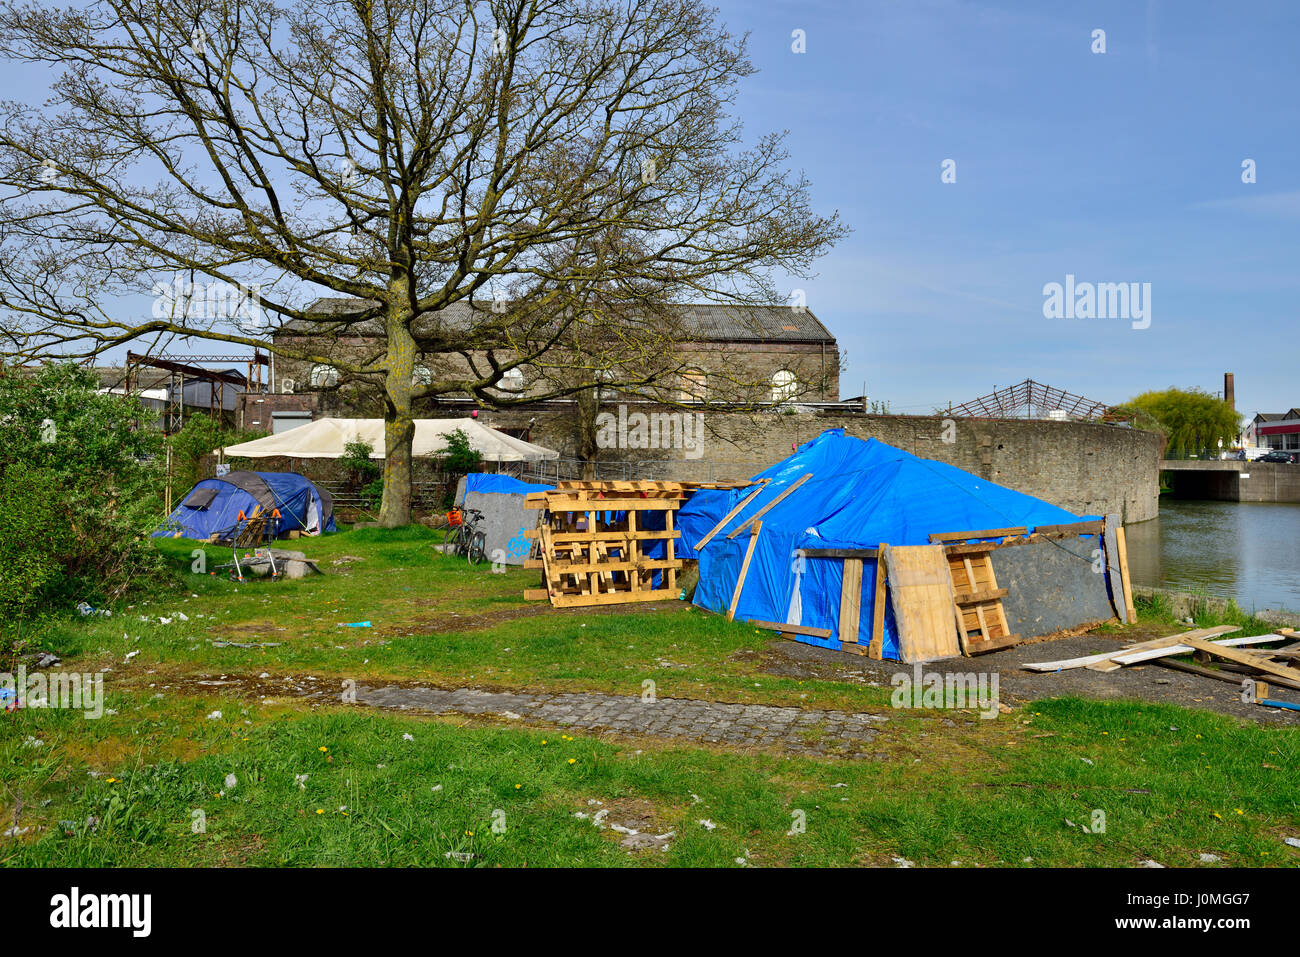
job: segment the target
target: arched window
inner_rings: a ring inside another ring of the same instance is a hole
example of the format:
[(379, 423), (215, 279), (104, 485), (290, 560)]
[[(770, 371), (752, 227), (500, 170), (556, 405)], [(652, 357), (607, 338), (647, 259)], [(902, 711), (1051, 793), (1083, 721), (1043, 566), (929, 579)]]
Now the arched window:
[(525, 383), (525, 378), (522, 369), (518, 367), (514, 367), (505, 371), (502, 375), (497, 386), (501, 390), (511, 392), (518, 392), (523, 390)]
[(771, 396), (773, 402), (788, 402), (797, 396), (800, 390), (797, 378), (794, 373), (786, 369), (782, 369), (774, 373), (771, 380), (772, 384)]
[(310, 383), (313, 388), (330, 388), (338, 383), (338, 371), (331, 366), (324, 364), (319, 364), (312, 367), (310, 375)]
[(423, 365), (416, 365), (413, 370), (412, 379), (412, 385), (416, 387), (421, 387), (430, 385), (432, 381), (432, 374), (428, 367)]
[(707, 375), (700, 370), (692, 369), (681, 373), (681, 388), (679, 394), (679, 400), (684, 402), (695, 401), (702, 401), (707, 398)]

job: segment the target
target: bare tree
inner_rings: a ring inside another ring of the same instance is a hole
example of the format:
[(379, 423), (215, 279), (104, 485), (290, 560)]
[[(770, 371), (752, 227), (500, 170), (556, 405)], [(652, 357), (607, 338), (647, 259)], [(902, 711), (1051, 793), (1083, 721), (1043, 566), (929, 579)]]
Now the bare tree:
[[(648, 307), (690, 298), (739, 303), (777, 303), (772, 274), (800, 275), (846, 231), (837, 217), (813, 214), (804, 177), (789, 172), (781, 135), (766, 135), (747, 147), (730, 111), (738, 81), (752, 72), (744, 46), (697, 0), (174, 0), (101, 0), (82, 8), (57, 9), (20, 1), (0, 6), (0, 54), (59, 71), (45, 102), (0, 104), (0, 307), (6, 308), (5, 348), (22, 357), (95, 354), (142, 337), (192, 337), (265, 347), (270, 323), (296, 320), (317, 330), (288, 355), (382, 383), (387, 445), (382, 525), (409, 523), (413, 401), (465, 392), (496, 406), (518, 400), (496, 388), (509, 368), (545, 364), (553, 349), (594, 341), (616, 324), (642, 321), (586, 308), (593, 294)], [(172, 275), (237, 292), (233, 308), (194, 308), (194, 298), (167, 294)], [(453, 372), (417, 382), (415, 364), (421, 352), (462, 356)], [(304, 307), (320, 295), (349, 296), (360, 305), (345, 315), (320, 315)], [(350, 352), (333, 347), (367, 322), (380, 331), (379, 346)], [(149, 315), (128, 315), (127, 298), (153, 294)], [(471, 322), (443, 322), (448, 306), (467, 303)], [(534, 399), (573, 394), (590, 383), (570, 383)], [(621, 242), (592, 243), (613, 228)]]

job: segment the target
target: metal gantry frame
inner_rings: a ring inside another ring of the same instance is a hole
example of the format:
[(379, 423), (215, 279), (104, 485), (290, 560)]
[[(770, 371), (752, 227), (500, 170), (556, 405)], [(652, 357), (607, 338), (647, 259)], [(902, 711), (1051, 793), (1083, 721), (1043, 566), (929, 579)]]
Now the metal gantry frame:
[[(224, 413), (225, 388), (229, 385), (243, 391), (263, 392), (262, 368), (269, 367), (269, 356), (258, 350), (251, 356), (196, 355), (192, 356), (127, 353), (125, 390), (128, 395), (135, 393), (140, 367), (156, 368), (169, 373), (168, 403), (163, 413), (163, 433), (170, 435), (180, 430), (184, 423), (184, 387), (186, 378), (210, 383), (209, 413)], [(203, 368), (199, 363), (209, 363), (248, 363), (248, 376), (243, 378), (231, 373)]]
[(1049, 412), (1062, 411), (1075, 420), (1104, 420), (1112, 416), (1112, 407), (1058, 388), (1051, 387), (1031, 379), (1027, 379), (1020, 383), (950, 408), (948, 415), (961, 417), (1010, 419), (1015, 418), (1045, 418)]

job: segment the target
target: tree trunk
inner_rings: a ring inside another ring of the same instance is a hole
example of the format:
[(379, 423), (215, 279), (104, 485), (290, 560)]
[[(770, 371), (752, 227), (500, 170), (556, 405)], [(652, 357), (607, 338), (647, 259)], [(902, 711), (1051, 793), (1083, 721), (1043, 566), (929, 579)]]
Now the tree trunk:
[(590, 389), (576, 393), (577, 417), (577, 451), (582, 464), (582, 479), (590, 481), (596, 479), (596, 464), (599, 452), (596, 421), (599, 411), (599, 397), (597, 389)]
[(389, 370), (385, 382), (385, 439), (386, 447), (383, 496), (379, 516), (380, 527), (395, 528), (412, 524), (412, 454), (414, 431), (412, 407), (415, 343), (403, 316), (394, 308), (385, 319), (387, 337)]

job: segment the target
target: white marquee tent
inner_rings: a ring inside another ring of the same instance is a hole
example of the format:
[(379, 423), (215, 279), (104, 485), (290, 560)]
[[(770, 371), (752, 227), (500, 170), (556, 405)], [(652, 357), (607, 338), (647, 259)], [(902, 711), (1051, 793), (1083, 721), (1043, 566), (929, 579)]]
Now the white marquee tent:
[[(385, 453), (384, 420), (332, 418), (326, 417), (284, 432), (224, 448), (226, 456), (261, 457), (283, 456), (299, 458), (340, 458), (348, 442), (360, 440), (372, 446), (371, 458), (384, 459)], [(557, 451), (526, 442), (489, 427), (470, 417), (452, 419), (416, 419), (412, 454), (417, 457), (435, 457), (445, 448), (447, 434), (459, 428), (468, 436), (471, 447), (480, 452), (484, 461), (505, 462), (551, 460), (560, 458)]]

